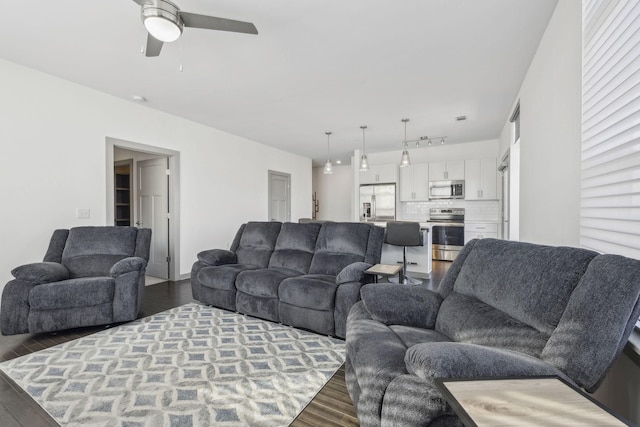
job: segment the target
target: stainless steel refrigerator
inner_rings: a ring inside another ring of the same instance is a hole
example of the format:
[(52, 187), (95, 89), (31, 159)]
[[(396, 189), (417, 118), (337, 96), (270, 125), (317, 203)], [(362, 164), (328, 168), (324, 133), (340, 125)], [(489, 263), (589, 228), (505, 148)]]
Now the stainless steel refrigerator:
[(373, 184), (369, 185), (360, 185), (360, 219), (364, 221), (390, 221), (395, 220), (396, 204), (396, 188), (395, 184)]

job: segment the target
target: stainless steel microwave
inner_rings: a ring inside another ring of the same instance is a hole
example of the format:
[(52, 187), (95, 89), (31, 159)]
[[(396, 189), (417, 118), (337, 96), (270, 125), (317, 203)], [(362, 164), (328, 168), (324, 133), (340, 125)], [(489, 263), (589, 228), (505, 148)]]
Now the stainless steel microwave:
[(464, 180), (457, 180), (453, 181), (429, 181), (429, 199), (464, 199), (465, 194), (464, 189)]

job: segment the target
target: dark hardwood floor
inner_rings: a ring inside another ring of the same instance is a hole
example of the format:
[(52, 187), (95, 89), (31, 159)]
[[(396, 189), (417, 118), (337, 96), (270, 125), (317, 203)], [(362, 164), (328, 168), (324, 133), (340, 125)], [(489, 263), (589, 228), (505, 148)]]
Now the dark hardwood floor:
[[(294, 421), (292, 426), (358, 426), (359, 424), (345, 384), (345, 372), (343, 365), (318, 394)], [(26, 427), (59, 426), (54, 420), (18, 386), (10, 379), (0, 372), (0, 427)], [(106, 327), (92, 327), (45, 334), (27, 334), (11, 336), (0, 336), (0, 362), (44, 349), (103, 330)], [(146, 288), (145, 298), (140, 317), (144, 317), (194, 301), (191, 296), (189, 279), (176, 282), (163, 282)], [(434, 262), (432, 279), (420, 285), (434, 288), (445, 274), (450, 264), (445, 262)]]

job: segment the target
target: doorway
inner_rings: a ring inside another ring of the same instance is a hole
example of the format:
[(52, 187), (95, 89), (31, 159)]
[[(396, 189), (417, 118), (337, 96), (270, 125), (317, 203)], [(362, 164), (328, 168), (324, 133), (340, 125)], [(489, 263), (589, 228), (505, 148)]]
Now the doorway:
[(268, 170), (268, 195), (269, 201), (268, 216), (271, 221), (287, 222), (291, 221), (290, 181), (291, 179), (290, 174)]
[(510, 236), (509, 224), (510, 202), (510, 192), (509, 169), (509, 154), (507, 153), (503, 158), (498, 168), (501, 173), (502, 189), (502, 239), (509, 240)]
[(133, 166), (130, 179), (132, 190), (131, 220), (130, 225), (152, 229), (152, 238), (149, 262), (147, 266), (147, 275), (157, 278), (154, 282), (170, 280), (176, 281), (181, 279), (179, 268), (179, 152), (107, 137), (107, 163), (111, 165), (107, 170), (107, 187), (111, 189), (107, 193), (107, 223), (113, 224), (115, 220), (114, 165), (117, 161), (130, 160)]

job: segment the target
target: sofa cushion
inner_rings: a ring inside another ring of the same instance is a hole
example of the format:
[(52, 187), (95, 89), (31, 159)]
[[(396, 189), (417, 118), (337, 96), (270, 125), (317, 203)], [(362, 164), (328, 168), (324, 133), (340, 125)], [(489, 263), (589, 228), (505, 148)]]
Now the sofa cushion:
[(493, 239), (483, 239), (478, 241), (466, 258), (452, 289), (457, 293), (473, 297), (519, 321), (550, 335), (558, 323), (571, 295), (590, 262), (598, 253), (584, 249), (564, 247), (554, 247)]
[(450, 340), (448, 337), (432, 329), (427, 329), (401, 325), (392, 325), (388, 327), (402, 340), (407, 349), (417, 344), (437, 342), (449, 342)]
[(539, 357), (548, 339), (548, 335), (537, 330), (480, 301), (475, 298), (453, 292), (441, 304), (436, 321), (435, 329), (449, 337), (454, 341), (503, 348), (521, 352)]
[(198, 260), (204, 264), (213, 266), (229, 264), (233, 264), (237, 263), (237, 256), (235, 253), (228, 250), (218, 249), (213, 249), (199, 252), (197, 255)]
[(337, 287), (334, 276), (317, 274), (310, 274), (301, 276), (284, 279), (281, 283), (279, 289), (279, 295), (280, 301), (292, 305), (299, 307), (311, 308), (317, 310), (330, 310), (334, 308), (335, 304), (335, 295)]
[(270, 268), (266, 269), (262, 269), (243, 271), (239, 273), (235, 281), (235, 285), (238, 290), (252, 296), (274, 298), (278, 298), (278, 288), (281, 282), (286, 278), (300, 276), (300, 272), (279, 268)]
[[(597, 389), (609, 369), (626, 344), (640, 313), (640, 260), (632, 259), (616, 255), (600, 255), (591, 262), (585, 274), (573, 293), (561, 320), (542, 353), (543, 360), (554, 365), (569, 375), (580, 386), (591, 392)], [(593, 348), (598, 348), (598, 357), (594, 357)]]
[(11, 271), (12, 274), (16, 279), (36, 284), (43, 283), (52, 282), (69, 279), (69, 272), (65, 266), (55, 262), (42, 262), (23, 265), (16, 268)]
[(404, 358), (408, 372), (421, 378), (431, 380), (438, 378), (498, 377), (513, 376), (536, 376), (557, 375), (567, 379), (559, 370), (535, 357), (512, 351), (471, 344), (452, 342), (440, 342), (438, 343), (427, 343), (415, 345), (408, 349)]
[(61, 260), (62, 264), (68, 269), (71, 278), (98, 276), (107, 276), (113, 264), (124, 258), (134, 256), (136, 249), (137, 229), (133, 227), (76, 227), (69, 230)]
[(269, 268), (284, 268), (290, 270), (295, 270), (301, 274), (305, 274), (309, 271), (309, 267), (315, 250), (316, 242), (321, 226), (319, 223), (283, 223), (276, 242), (275, 249), (270, 259), (269, 264)]
[(115, 281), (112, 277), (97, 277), (93, 278), (70, 279), (62, 281), (39, 285), (32, 289), (29, 296), (29, 302), (31, 309), (38, 310), (51, 310), (72, 308), (97, 305), (112, 302), (114, 297)]
[(442, 299), (439, 294), (425, 287), (399, 286), (394, 284), (379, 283), (364, 285), (360, 291), (362, 300), (373, 319), (387, 325), (398, 324), (426, 328), (433, 328), (435, 323)]
[(352, 223), (324, 223), (319, 233), (314, 254), (309, 271), (310, 274), (322, 274), (336, 276), (345, 267), (354, 262), (363, 262), (367, 253), (370, 232), (372, 227), (370, 224)]
[(236, 251), (238, 264), (246, 264), (264, 268), (268, 266), (270, 258), (273, 252), (281, 227), (282, 223), (278, 222), (250, 222), (246, 224), (239, 240), (239, 244)]
[(244, 271), (257, 269), (258, 267), (254, 265), (233, 264), (229, 265), (217, 266), (202, 267), (197, 274), (197, 281), (204, 287), (223, 290), (236, 290), (235, 283), (237, 276)]

